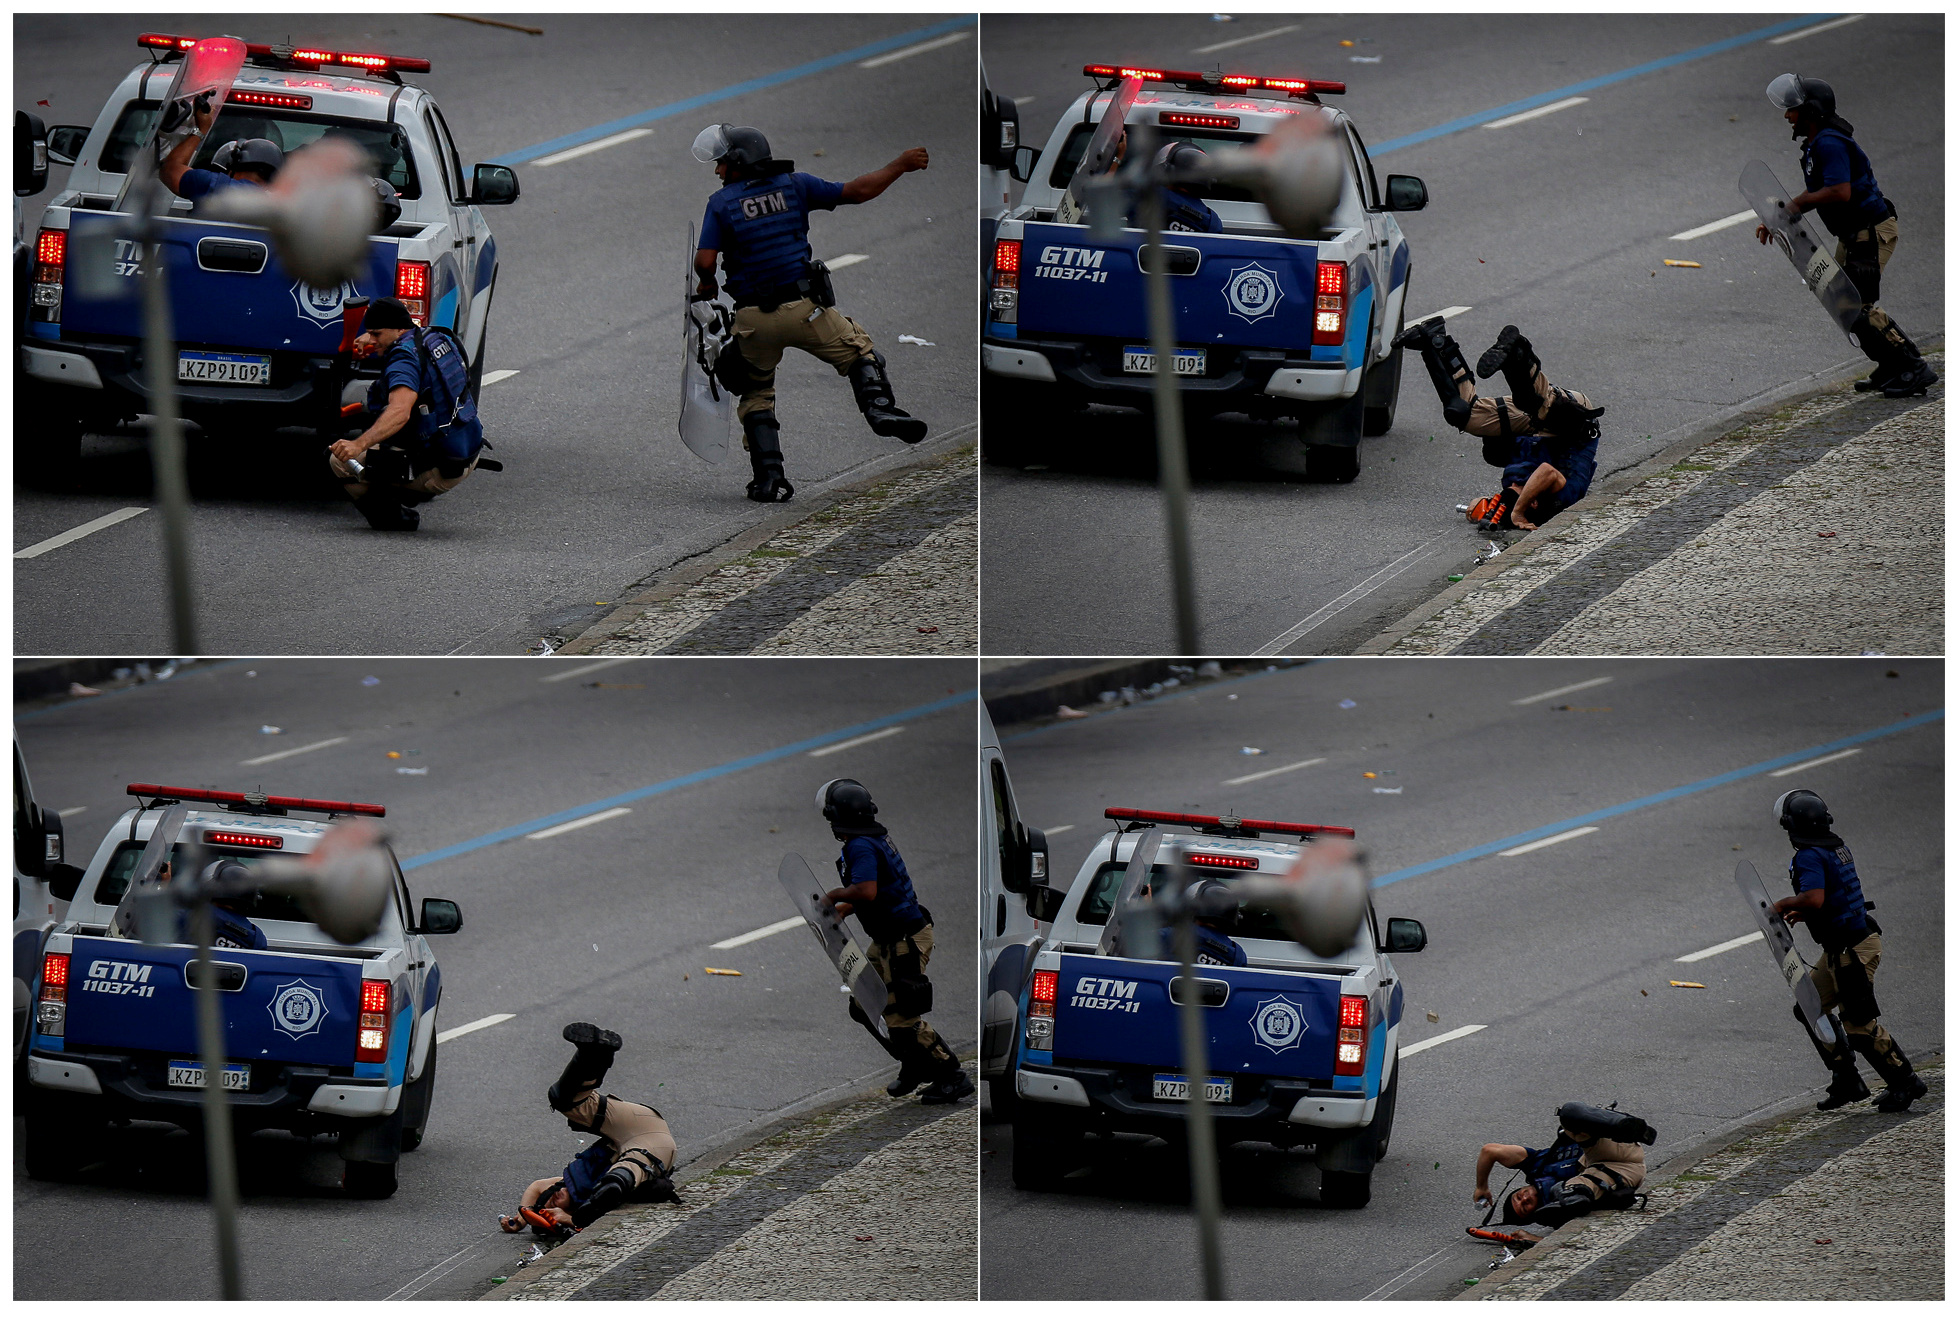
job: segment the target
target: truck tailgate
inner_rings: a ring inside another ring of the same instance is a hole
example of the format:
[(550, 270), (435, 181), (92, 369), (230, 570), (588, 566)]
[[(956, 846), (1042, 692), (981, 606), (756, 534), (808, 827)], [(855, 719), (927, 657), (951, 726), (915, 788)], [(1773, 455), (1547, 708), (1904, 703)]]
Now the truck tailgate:
[[(394, 291), (397, 245), (393, 239), (371, 238), (368, 270), (358, 279), (330, 290), (313, 289), (283, 269), (266, 230), (172, 216), (163, 221), (163, 241), (175, 334), (180, 344), (331, 355), (339, 350), (342, 334), (342, 303), (348, 295), (386, 296)], [(116, 271), (129, 282), (130, 297), (116, 301), (78, 298), (74, 280), (69, 281), (62, 311), (64, 334), (141, 337), (142, 311), (134, 243), (116, 246)], [(89, 231), (119, 226), (127, 217), (78, 211), (71, 213), (71, 255)]]
[[(1196, 977), (1228, 985), (1223, 1004), (1203, 1007), (1211, 1072), (1329, 1080), (1334, 1071), (1336, 1032), (1342, 982), (1339, 978), (1200, 965)], [(1176, 1004), (1169, 999), (1169, 984), (1180, 972), (1174, 963), (1072, 955), (1061, 957), (1055, 1029), (1055, 1060), (1182, 1069)]]
[[(220, 992), (229, 1058), (299, 1064), (347, 1066), (354, 1061), (361, 974), (360, 962), (222, 947), (214, 952), (214, 961), (244, 969), (239, 988)], [(72, 947), (66, 1047), (165, 1052), (186, 1060), (198, 1057), (195, 991), (188, 986), (185, 966), (196, 959), (196, 949), (186, 946), (155, 947), (128, 940), (77, 936)]]

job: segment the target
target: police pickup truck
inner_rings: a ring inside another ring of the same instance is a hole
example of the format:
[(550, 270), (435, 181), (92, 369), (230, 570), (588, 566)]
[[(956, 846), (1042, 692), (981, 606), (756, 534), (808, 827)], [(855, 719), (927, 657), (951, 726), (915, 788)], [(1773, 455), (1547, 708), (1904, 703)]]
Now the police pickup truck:
[[(100, 844), (64, 914), (43, 943), (28, 1039), (24, 1161), (34, 1179), (62, 1178), (86, 1160), (104, 1121), (135, 1119), (200, 1129), (203, 1076), (192, 975), (198, 949), (182, 941), (156, 946), (115, 935), (115, 917), (151, 841), (181, 864), (188, 846), (250, 866), (263, 854), (309, 854), (337, 816), (385, 816), (381, 805), (133, 783), (138, 805), (119, 818)], [(436, 1027), (443, 980), (426, 938), (462, 927), (455, 902), (426, 898), (417, 917), (397, 863), (393, 896), (377, 933), (360, 943), (343, 947), (310, 921), (291, 898), (264, 892), (228, 907), (264, 932), (265, 950), (217, 947), (214, 959), (226, 1032), (225, 1088), (238, 1132), (281, 1128), (302, 1135), (338, 1133), (344, 1190), (352, 1197), (383, 1198), (395, 1192), (398, 1155), (421, 1145), (431, 1110), (437, 1062)]]
[[(287, 425), (335, 432), (344, 405), (362, 401), (379, 363), (355, 364), (343, 335), (344, 310), (351, 297), (399, 297), (418, 324), (450, 328), (462, 339), (479, 386), (499, 255), (481, 207), (515, 202), (518, 182), (508, 166), (478, 163), (467, 176), (448, 127), (431, 94), (400, 76), (429, 70), (428, 60), (385, 55), (250, 44), (248, 60), (192, 164), (202, 168), (229, 141), (265, 137), (289, 153), (329, 133), (353, 140), (400, 197), (400, 218), (372, 238), (368, 270), (335, 288), (314, 288), (284, 270), (265, 230), (193, 218), (189, 201), (173, 201), (162, 241), (174, 319), (181, 414), (209, 429), (262, 434)], [(49, 154), (73, 170), (42, 216), (33, 247), (28, 305), (19, 350), (17, 386), (36, 395), (18, 414), (35, 418), (14, 440), (23, 468), (59, 477), (72, 469), (83, 436), (149, 411), (141, 361), (142, 299), (89, 300), (67, 274), (72, 242), (93, 227), (121, 225), (116, 208), (135, 154), (150, 138), (176, 65), (195, 38), (151, 33), (138, 38), (152, 60), (129, 72), (90, 127), (58, 126), (48, 130)], [(123, 238), (115, 248), (114, 274), (134, 281), (142, 269), (139, 244)]]
[[(1079, 1165), (1084, 1134), (1134, 1133), (1180, 1137), (1188, 1076), (1181, 1058), (1178, 1012), (1185, 992), (1178, 963), (1153, 956), (1106, 954), (1100, 949), (1131, 857), (1150, 827), (1184, 826), (1199, 835), (1184, 857), (1193, 870), (1230, 885), (1238, 874), (1286, 872), (1316, 833), (1352, 835), (1345, 828), (1111, 807), (1117, 829), (1098, 840), (1057, 910), (1020, 1001), (1021, 1035), (1015, 1060), (1012, 1175), (1020, 1188), (1048, 1188)], [(1318, 957), (1289, 937), (1272, 911), (1246, 903), (1220, 929), (1246, 952), (1246, 967), (1202, 963), (1196, 985), (1205, 1020), (1210, 1074), (1200, 1077), (1216, 1121), (1220, 1148), (1240, 1141), (1315, 1148), (1322, 1203), (1358, 1208), (1369, 1202), (1372, 1168), (1386, 1154), (1392, 1130), (1399, 1076), (1396, 1054), (1405, 993), (1390, 952), (1419, 952), (1427, 942), (1419, 921), (1393, 918), (1383, 930), (1371, 904), (1355, 942), (1338, 957)], [(1151, 864), (1151, 886), (1170, 879), (1166, 865)], [(1297, 837), (1298, 844), (1267, 839), (1267, 834)]]
[[(1033, 456), (1028, 422), (1091, 403), (1147, 408), (1154, 366), (1139, 253), (1146, 234), (1130, 226), (1113, 242), (1096, 242), (1085, 224), (1056, 223), (1056, 213), (1100, 123), (1118, 113), (1126, 127), (1154, 125), (1160, 142), (1184, 141), (1211, 153), (1256, 142), (1297, 116), (1318, 116), (1341, 144), (1347, 174), (1330, 226), (1312, 239), (1288, 238), (1249, 191), (1217, 182), (1196, 189), (1223, 222), (1222, 233), (1170, 232), (1165, 240), (1178, 347), (1175, 368), (1187, 417), (1231, 412), (1299, 420), (1310, 478), (1345, 482), (1357, 476), (1359, 439), (1391, 429), (1399, 387), (1402, 353), (1390, 342), (1402, 327), (1411, 253), (1394, 213), (1425, 207), (1427, 190), (1418, 178), (1390, 175), (1382, 188), (1355, 124), (1319, 98), (1346, 90), (1341, 82), (1097, 65), (1083, 68), (1098, 85), (1063, 112), (1017, 205), (997, 227), (989, 257), (989, 303), (982, 350), (984, 432), (993, 458), (1013, 463)], [(1124, 113), (1119, 88), (1134, 79), (1142, 88)]]

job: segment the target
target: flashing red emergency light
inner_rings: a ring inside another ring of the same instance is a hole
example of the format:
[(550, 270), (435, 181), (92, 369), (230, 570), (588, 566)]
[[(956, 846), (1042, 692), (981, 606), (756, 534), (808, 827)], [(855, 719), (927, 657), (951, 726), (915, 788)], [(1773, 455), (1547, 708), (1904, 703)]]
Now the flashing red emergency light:
[(175, 801), (243, 805), (252, 807), (338, 814), (350, 814), (385, 817), (385, 806), (378, 804), (282, 796), (137, 783), (128, 785), (125, 792), (133, 796)]
[[(312, 66), (339, 65), (376, 73), (429, 72), (431, 66), (427, 59), (371, 53), (341, 52), (309, 47), (287, 49), (263, 43), (245, 43), (248, 57)], [(186, 53), (198, 43), (199, 38), (170, 34), (146, 33), (138, 37), (139, 47)]]
[(1364, 1074), (1367, 1040), (1368, 999), (1364, 996), (1343, 996), (1340, 1001), (1335, 1070), (1335, 1076), (1358, 1076)]
[(1186, 856), (1187, 861), (1194, 866), (1241, 870), (1256, 870), (1259, 866), (1259, 862), (1255, 857), (1204, 853), (1194, 853)]
[(147, 33), (139, 36), (138, 43), (140, 47), (181, 51), (189, 51), (196, 43), (196, 38), (154, 33)]
[(1158, 116), (1158, 123), (1164, 125), (1234, 130), (1240, 127), (1240, 116), (1232, 115), (1174, 111), (1161, 111)]
[(1145, 82), (1185, 85), (1219, 86), (1251, 90), (1270, 90), (1304, 98), (1318, 94), (1343, 94), (1347, 91), (1344, 82), (1312, 79), (1272, 78), (1252, 75), (1166, 70), (1092, 63), (1083, 67), (1083, 75), (1099, 78), (1137, 78)]
[(205, 842), (215, 845), (227, 845), (270, 850), (283, 848), (283, 838), (279, 836), (219, 830), (207, 830), (204, 834)]
[(1221, 827), (1234, 829), (1253, 834), (1269, 832), (1305, 837), (1317, 834), (1350, 837), (1355, 835), (1353, 828), (1335, 825), (1319, 825), (1167, 812), (1111, 807), (1105, 810), (1105, 817), (1114, 820), (1169, 824), (1181, 824), (1198, 827)]
[(290, 109), (307, 110), (312, 109), (313, 97), (306, 95), (245, 90), (232, 90), (227, 97), (227, 103)]

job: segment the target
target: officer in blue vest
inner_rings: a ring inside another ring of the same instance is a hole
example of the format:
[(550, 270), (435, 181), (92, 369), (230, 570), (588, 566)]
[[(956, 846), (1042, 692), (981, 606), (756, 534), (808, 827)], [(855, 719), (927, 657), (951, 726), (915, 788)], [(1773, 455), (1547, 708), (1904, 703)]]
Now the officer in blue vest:
[(192, 168), (191, 160), (208, 135), (216, 113), (203, 104), (193, 112), (194, 131), (186, 136), (159, 165), (159, 178), (173, 193), (200, 205), (205, 198), (234, 187), (267, 187), (283, 164), (284, 154), (279, 145), (264, 137), (237, 138), (221, 147), (214, 154), (208, 167)]
[(859, 408), (875, 433), (914, 444), (926, 437), (927, 425), (896, 407), (883, 356), (859, 323), (836, 310), (826, 269), (813, 260), (807, 232), (810, 212), (874, 200), (903, 174), (929, 167), (925, 148), (910, 149), (882, 168), (841, 184), (794, 171), (793, 162), (772, 159), (768, 140), (754, 128), (717, 123), (699, 133), (692, 150), (698, 160), (712, 163), (725, 185), (708, 200), (695, 262), (701, 298), (717, 294), (716, 257), (737, 308), (732, 341), (719, 357), (716, 376), (741, 398), (738, 407), (753, 473), (747, 497), (759, 502), (788, 501), (795, 489), (785, 477), (775, 405), (774, 375), (785, 348), (794, 347), (814, 355), (850, 379)]
[(1641, 1119), (1631, 1114), (1570, 1101), (1558, 1109), (1559, 1126), (1554, 1140), (1543, 1150), (1518, 1145), (1484, 1144), (1478, 1156), (1473, 1203), (1494, 1206), (1487, 1180), (1496, 1164), (1521, 1171), (1526, 1182), (1506, 1196), (1501, 1206), (1506, 1224), (1531, 1223), (1556, 1226), (1597, 1209), (1620, 1210), (1631, 1206), (1645, 1175), (1644, 1145), (1655, 1142), (1658, 1134)]
[[(1166, 231), (1219, 234), (1224, 230), (1223, 220), (1200, 196), (1196, 182), (1181, 182), (1160, 188), (1164, 209), (1164, 227)], [(1192, 169), (1206, 158), (1206, 152), (1192, 143), (1172, 140), (1158, 149), (1152, 161), (1156, 169)], [(1124, 221), (1131, 227), (1141, 227), (1140, 199)], [(1127, 146), (1127, 130), (1124, 131), (1115, 161), (1115, 167), (1119, 167)]]
[(855, 914), (872, 944), (867, 955), (889, 992), (883, 1017), (889, 1037), (883, 1039), (853, 999), (848, 1011), (902, 1067), (886, 1091), (896, 1098), (925, 1085), (922, 1104), (948, 1104), (975, 1092), (971, 1080), (929, 1023), (922, 1018), (931, 1009), (932, 987), (925, 973), (933, 946), (931, 914), (918, 902), (906, 868), (885, 827), (876, 822), (877, 808), (867, 789), (854, 779), (842, 778), (823, 783), (815, 801), (843, 848), (836, 865), (843, 884), (825, 894), (841, 917)]
[(479, 467), (500, 471), (501, 465), (480, 457), (486, 444), (469, 387), (469, 369), (460, 342), (447, 329), (418, 330), (405, 305), (389, 297), (367, 308), (355, 351), (382, 355), (381, 377), (370, 387), (366, 408), (376, 416), (364, 434), (335, 442), (329, 449), (329, 468), (373, 528), (388, 531), (414, 531), (421, 522), (414, 507), (454, 488)]
[(1801, 788), (1780, 795), (1773, 806), (1778, 824), (1786, 830), (1794, 851), (1788, 868), (1794, 895), (1776, 902), (1773, 909), (1789, 924), (1804, 922), (1825, 955), (1809, 972), (1826, 1012), (1838, 1008), (1849, 1047), (1826, 1048), (1812, 1033), (1810, 1038), (1833, 1075), (1828, 1091), (1816, 1107), (1826, 1111), (1870, 1096), (1851, 1050), (1865, 1058), (1888, 1085), (1873, 1105), (1881, 1111), (1900, 1112), (1928, 1091), (1925, 1083), (1880, 1022), (1873, 980), (1882, 952), (1880, 930), (1863, 895), (1852, 856), (1842, 838), (1832, 832), (1833, 816), (1818, 794)]
[[(1916, 346), (1878, 305), (1881, 272), (1895, 250), (1898, 234), (1897, 209), (1879, 190), (1868, 157), (1854, 139), (1852, 126), (1837, 114), (1833, 88), (1821, 80), (1784, 73), (1770, 84), (1766, 93), (1792, 127), (1792, 139), (1804, 143), (1801, 158), (1806, 190), (1785, 203), (1794, 215), (1813, 209), (1828, 230), (1839, 239), (1834, 257), (1864, 299), (1863, 312), (1852, 331), (1864, 353), (1877, 364), (1870, 376), (1853, 386), (1859, 391), (1879, 390), (1893, 398), (1924, 394), (1939, 377), (1923, 360)], [(1767, 243), (1770, 235), (1766, 225), (1757, 225), (1758, 242)]]
[[(1236, 916), (1198, 915), (1193, 922), (1195, 941), (1195, 964), (1243, 968), (1248, 965), (1248, 957), (1242, 946), (1228, 935), (1227, 926)], [(1158, 930), (1158, 958), (1165, 960), (1180, 960), (1176, 928), (1167, 923)], [(1205, 879), (1192, 883), (1186, 891), (1187, 899), (1194, 901), (1229, 893), (1227, 885), (1217, 880)]]

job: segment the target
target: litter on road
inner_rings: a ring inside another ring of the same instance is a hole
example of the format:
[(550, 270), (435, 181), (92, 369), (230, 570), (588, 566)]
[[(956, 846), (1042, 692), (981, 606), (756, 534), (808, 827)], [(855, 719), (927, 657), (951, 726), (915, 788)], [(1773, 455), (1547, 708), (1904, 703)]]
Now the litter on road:
[(1262, 749), (1248, 746), (1241, 749), (1241, 755), (1253, 756), (1260, 755), (1264, 753)]
[(1700, 989), (1705, 989), (1706, 985), (1702, 983), (1687, 981), (1670, 980), (1670, 985), (1677, 988)]
[(283, 731), (280, 727), (272, 725), (262, 725), (259, 733), (268, 735), (279, 734)]
[(1672, 259), (1668, 258), (1664, 262), (1665, 265), (1670, 267), (1687, 268), (1703, 268), (1700, 262)]
[(1062, 719), (1077, 719), (1089, 717), (1087, 712), (1075, 709), (1066, 705), (1057, 706), (1055, 717)]
[(742, 971), (732, 969), (709, 967), (704, 967), (704, 973), (711, 975), (732, 976), (742, 976)]
[(101, 690), (85, 686), (78, 682), (71, 682), (68, 694), (72, 697), (85, 697), (101, 695)]
[(936, 343), (908, 334), (901, 334), (898, 338), (898, 342), (924, 347), (934, 347)]
[(1339, 703), (1339, 707), (1343, 709), (1351, 709), (1357, 707), (1357, 702), (1350, 699), (1344, 699)]
[(419, 768), (401, 767), (397, 767), (396, 772), (402, 775), (428, 775), (430, 770), (426, 767)]

